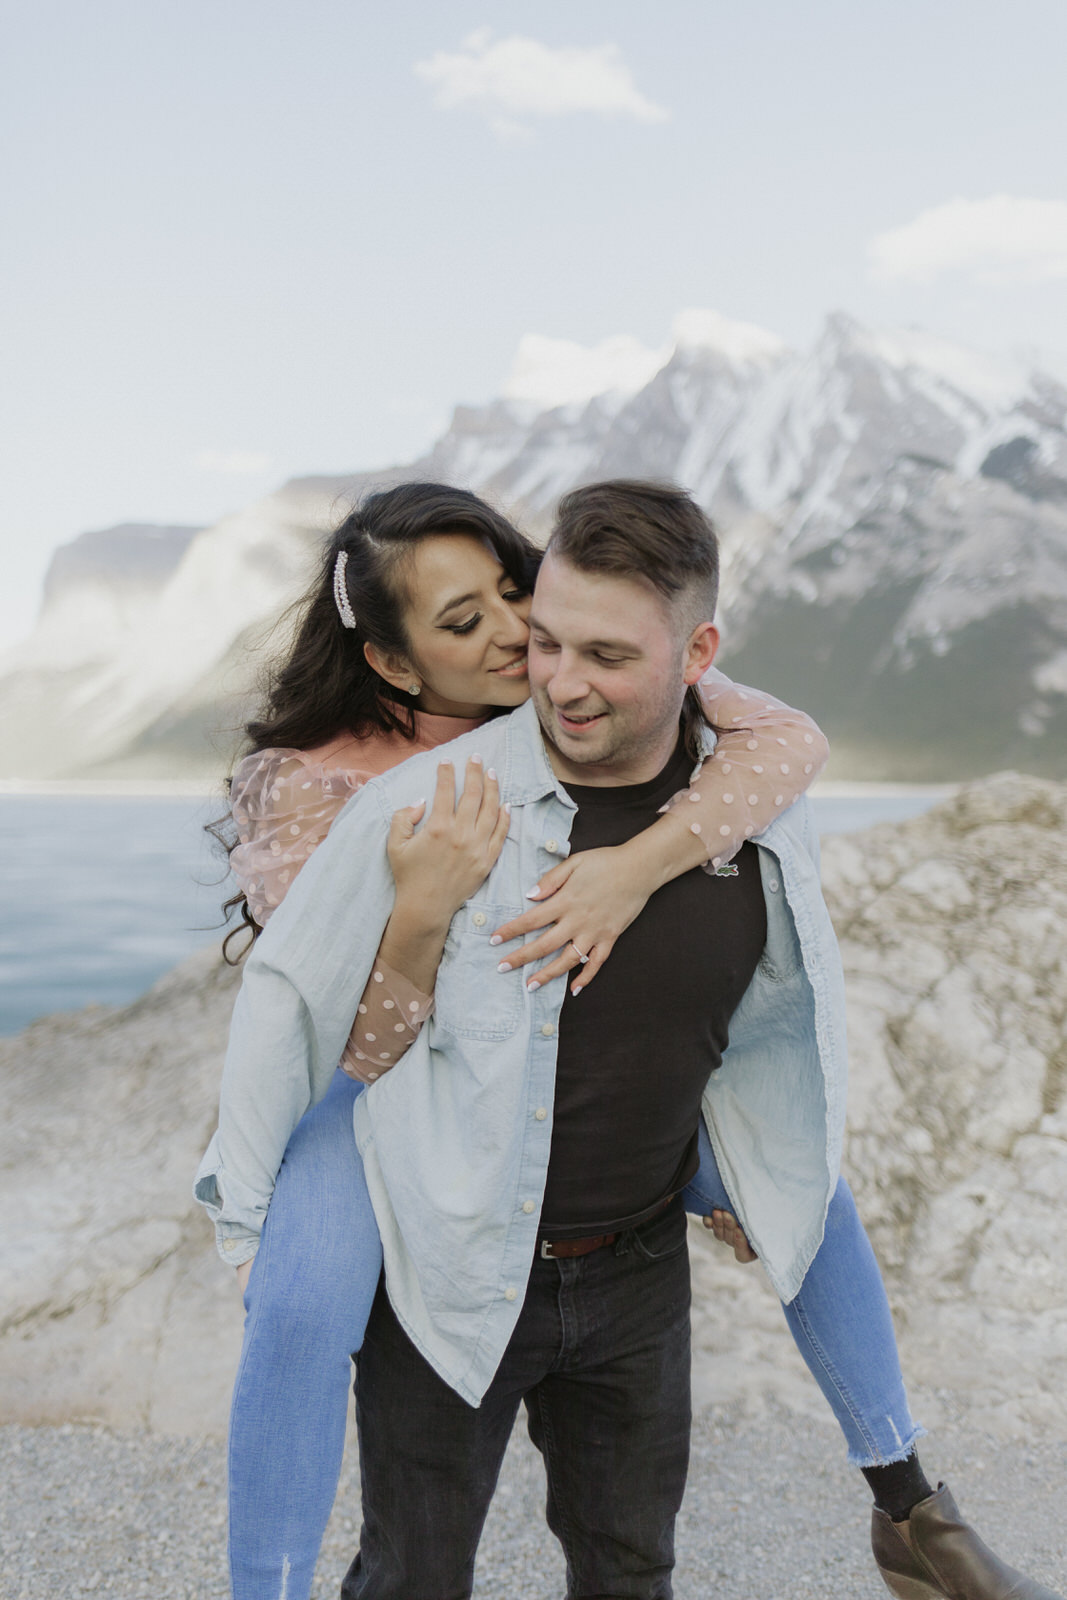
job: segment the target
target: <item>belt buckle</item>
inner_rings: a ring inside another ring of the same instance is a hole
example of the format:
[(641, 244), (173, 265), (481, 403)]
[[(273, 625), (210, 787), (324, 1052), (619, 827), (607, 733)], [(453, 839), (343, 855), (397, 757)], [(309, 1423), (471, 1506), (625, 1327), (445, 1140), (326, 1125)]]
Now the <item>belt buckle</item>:
[(556, 1259), (552, 1251), (552, 1241), (543, 1238), (540, 1242), (540, 1255), (542, 1259)]

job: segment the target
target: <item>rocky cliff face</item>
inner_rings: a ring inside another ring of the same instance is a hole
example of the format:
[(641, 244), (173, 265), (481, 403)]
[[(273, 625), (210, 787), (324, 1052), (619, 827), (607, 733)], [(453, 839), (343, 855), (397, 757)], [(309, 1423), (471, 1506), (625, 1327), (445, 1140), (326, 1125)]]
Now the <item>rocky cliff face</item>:
[[(823, 856), (824, 889), (839, 937), (847, 980), (851, 1066), (845, 1167), (889, 1286), (909, 1386), (960, 1393), (983, 1426), (1011, 1434), (1065, 1425), (1067, 1286), (1061, 1264), (1067, 1174), (1067, 786), (1005, 774), (963, 787), (955, 797), (914, 821), (827, 840)], [(701, 1263), (703, 1341), (717, 1352), (738, 1323), (745, 1328), (749, 1360), (779, 1371), (767, 1386), (807, 1409), (820, 1408), (798, 1359), (783, 1359), (776, 1316), (754, 1285), (711, 1256)], [(706, 1397), (729, 1398), (729, 1372), (706, 1360), (699, 1367)]]
[[(970, 786), (923, 818), (827, 842), (823, 873), (847, 972), (852, 1073), (847, 1169), (891, 1289), (908, 1379), (921, 1388), (959, 1393), (986, 1426), (1019, 1436), (1034, 1427), (1067, 1429), (1067, 1288), (1061, 1264), (1067, 1185), (1067, 786), (1004, 774)], [(189, 960), (129, 1009), (50, 1018), (0, 1044), (0, 1080), (8, 1113), (0, 1131), (0, 1418), (33, 1422), (92, 1417), (186, 1433), (222, 1432), (242, 1321), (234, 1280), (216, 1256), (205, 1219), (189, 1200), (191, 1176), (214, 1122), (220, 1064), (236, 976), (207, 951)], [(814, 1414), (825, 1409), (787, 1340), (776, 1303), (757, 1269), (742, 1269), (703, 1236), (694, 1238), (696, 1394), (704, 1402), (773, 1394)]]
[(1039, 371), (987, 360), (957, 346), (916, 333), (881, 335), (835, 314), (809, 353), (791, 352), (769, 334), (702, 312), (680, 318), (673, 350), (633, 369), (628, 386), (550, 403), (552, 383), (540, 380), (482, 408), (461, 407), (428, 457), (386, 473), (299, 480), (194, 538), (168, 581), (118, 638), (89, 626), (75, 604), (59, 628), (46, 610), (36, 635), (0, 663), (0, 776), (51, 776), (74, 772), (216, 772), (225, 762), (212, 731), (239, 725), (255, 674), (256, 650), (278, 647), (265, 628), (306, 583), (324, 529), (367, 487), (421, 475), (471, 487), (512, 512), (535, 534), (545, 533), (558, 495), (578, 484), (616, 475), (666, 477), (690, 487), (723, 532), (725, 665), (740, 678), (785, 692), (814, 712), (834, 738), (837, 774), (865, 777), (957, 778), (1012, 764), (1059, 777), (1067, 760), (1067, 389)]

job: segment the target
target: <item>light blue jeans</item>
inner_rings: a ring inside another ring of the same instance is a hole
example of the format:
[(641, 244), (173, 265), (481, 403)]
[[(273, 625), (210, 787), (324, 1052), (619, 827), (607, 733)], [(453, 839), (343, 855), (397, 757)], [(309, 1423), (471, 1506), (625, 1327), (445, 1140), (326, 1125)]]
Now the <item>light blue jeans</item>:
[[(280, 1172), (247, 1289), (244, 1341), (233, 1395), (229, 1439), (230, 1563), (233, 1600), (306, 1600), (335, 1494), (344, 1445), (351, 1354), (359, 1349), (381, 1270), (381, 1248), (353, 1132), (352, 1106), (363, 1087), (338, 1071), (325, 1098), (305, 1116), (291, 1138)], [(910, 1419), (889, 1310), (878, 1267), (846, 1183), (840, 1180), (829, 1209), (824, 1240), (794, 1301), (784, 1308), (790, 1332), (846, 1435), (851, 1463), (866, 1466), (903, 1459), (921, 1432)], [(701, 1215), (731, 1207), (703, 1127), (700, 1170), (685, 1194), (687, 1209)]]
[[(847, 1441), (849, 1464), (865, 1468), (905, 1459), (924, 1430), (913, 1422), (906, 1396), (888, 1301), (877, 1262), (846, 1181), (840, 1177), (828, 1208), (823, 1239), (795, 1298), (782, 1308), (794, 1342), (830, 1406)], [(721, 1179), (704, 1123), (700, 1126), (700, 1169), (683, 1194), (687, 1210), (703, 1217), (715, 1209), (735, 1210)]]

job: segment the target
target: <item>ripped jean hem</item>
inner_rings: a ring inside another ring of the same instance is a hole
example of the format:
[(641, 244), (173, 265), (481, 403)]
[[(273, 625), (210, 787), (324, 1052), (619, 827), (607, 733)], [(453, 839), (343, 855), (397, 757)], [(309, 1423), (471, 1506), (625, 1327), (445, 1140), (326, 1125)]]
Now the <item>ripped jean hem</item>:
[(890, 1454), (881, 1453), (868, 1456), (850, 1447), (847, 1458), (849, 1465), (862, 1469), (888, 1465), (906, 1460), (914, 1453), (916, 1444), (919, 1439), (927, 1436), (927, 1429), (917, 1422), (913, 1427), (906, 1443)]

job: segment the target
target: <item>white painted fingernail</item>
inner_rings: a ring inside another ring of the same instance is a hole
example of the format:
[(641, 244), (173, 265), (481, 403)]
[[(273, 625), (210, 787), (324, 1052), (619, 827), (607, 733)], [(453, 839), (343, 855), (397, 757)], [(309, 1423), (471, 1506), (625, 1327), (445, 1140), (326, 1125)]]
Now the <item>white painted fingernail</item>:
[(506, 962), (501, 962), (498, 966), (497, 971), (501, 973), (506, 973), (512, 970), (510, 963)]
[(477, 764), (482, 764), (483, 759), (481, 755), (476, 753), (470, 757), (471, 762)]
[(584, 986), (576, 983), (571, 986), (571, 992), (574, 997), (581, 993)]
[(527, 991), (532, 993), (541, 987), (540, 980), (532, 979), (526, 984)]
[(497, 774), (494, 768), (491, 767), (487, 769), (487, 776), (495, 781), (497, 777)]
[(526, 893), (526, 898), (535, 899), (539, 898), (542, 892), (539, 886), (536, 886)]
[(491, 936), (489, 941), (490, 945), (494, 947), (497, 946), (503, 942), (502, 937), (497, 934)]
[(503, 808), (506, 814), (510, 816), (511, 815), (512, 807), (510, 802), (505, 802)]

